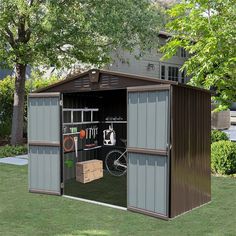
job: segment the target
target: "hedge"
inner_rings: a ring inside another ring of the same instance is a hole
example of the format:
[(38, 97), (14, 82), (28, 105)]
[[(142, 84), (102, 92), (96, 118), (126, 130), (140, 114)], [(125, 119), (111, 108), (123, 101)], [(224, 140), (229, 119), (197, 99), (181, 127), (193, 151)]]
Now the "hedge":
[(226, 141), (222, 140), (223, 141), (214, 142), (211, 146), (211, 169), (213, 173), (223, 175), (227, 175), (236, 174), (236, 143), (230, 141)]
[(217, 142), (223, 140), (229, 140), (229, 139), (228, 135), (224, 132), (219, 130), (212, 130), (211, 133), (211, 143)]
[(20, 146), (16, 146), (4, 145), (6, 146), (1, 146), (0, 149), (0, 158), (4, 157), (8, 157), (20, 155), (25, 154), (27, 153), (27, 149), (26, 145)]

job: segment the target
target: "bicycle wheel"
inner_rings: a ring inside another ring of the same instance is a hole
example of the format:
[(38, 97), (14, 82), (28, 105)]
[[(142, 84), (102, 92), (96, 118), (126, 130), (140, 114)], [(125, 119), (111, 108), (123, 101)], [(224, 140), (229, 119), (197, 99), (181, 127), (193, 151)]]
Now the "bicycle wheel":
[(114, 176), (121, 176), (125, 174), (127, 170), (127, 162), (125, 153), (122, 157), (123, 152), (122, 152), (119, 150), (112, 150), (106, 155), (105, 162), (106, 167), (110, 174)]

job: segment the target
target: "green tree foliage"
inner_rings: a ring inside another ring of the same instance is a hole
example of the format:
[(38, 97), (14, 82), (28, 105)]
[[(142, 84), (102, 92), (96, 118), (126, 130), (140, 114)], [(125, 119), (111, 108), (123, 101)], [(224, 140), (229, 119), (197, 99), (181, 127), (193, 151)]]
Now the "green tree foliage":
[(143, 49), (149, 47), (157, 41), (158, 35), (158, 28), (161, 18), (156, 4), (152, 4), (151, 1), (141, 0), (119, 0), (115, 1), (111, 0), (44, 0), (40, 1), (36, 0), (0, 0), (0, 62), (2, 66), (9, 67), (15, 67), (16, 71), (12, 131), (12, 144), (17, 144), (21, 143), (22, 135), (23, 112), (25, 91), (25, 73), (26, 65), (54, 65), (58, 67), (68, 66), (77, 61), (99, 65), (109, 62), (110, 51), (118, 47), (130, 50), (137, 44)]
[(190, 53), (191, 57), (184, 65), (182, 69), (186, 69), (188, 75), (192, 76), (190, 84), (201, 87), (207, 88), (214, 87), (216, 90), (215, 100), (217, 100), (219, 105), (219, 109), (223, 109), (227, 107), (231, 101), (236, 99), (236, 42), (236, 0), (188, 0), (175, 5), (172, 9), (168, 11), (171, 18), (171, 20), (167, 27), (169, 31), (173, 33), (173, 36), (168, 43), (163, 49), (165, 59), (175, 54), (179, 47), (183, 47)]

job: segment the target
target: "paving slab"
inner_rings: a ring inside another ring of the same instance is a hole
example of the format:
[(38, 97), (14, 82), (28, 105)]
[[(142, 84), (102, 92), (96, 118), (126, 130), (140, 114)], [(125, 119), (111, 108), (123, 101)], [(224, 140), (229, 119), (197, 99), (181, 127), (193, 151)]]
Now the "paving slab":
[(229, 129), (228, 130), (224, 130), (225, 133), (228, 134), (229, 137), (231, 141), (236, 141), (236, 126), (235, 125), (231, 125)]
[(6, 157), (4, 158), (0, 158), (0, 163), (8, 164), (17, 165), (21, 165), (19, 166), (26, 165), (28, 164), (28, 160), (23, 158), (11, 157)]

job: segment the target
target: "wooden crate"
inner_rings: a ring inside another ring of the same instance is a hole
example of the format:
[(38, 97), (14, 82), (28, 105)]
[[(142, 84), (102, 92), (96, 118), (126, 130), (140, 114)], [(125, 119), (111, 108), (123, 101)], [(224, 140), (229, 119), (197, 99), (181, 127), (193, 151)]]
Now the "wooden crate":
[(76, 181), (83, 183), (87, 183), (92, 181), (103, 177), (103, 162), (100, 160), (93, 159), (95, 160), (91, 160), (82, 162), (77, 162), (76, 165)]
[(103, 170), (97, 170), (95, 171), (87, 172), (80, 175), (77, 175), (76, 177), (76, 181), (83, 183), (87, 183), (101, 178), (103, 177)]

